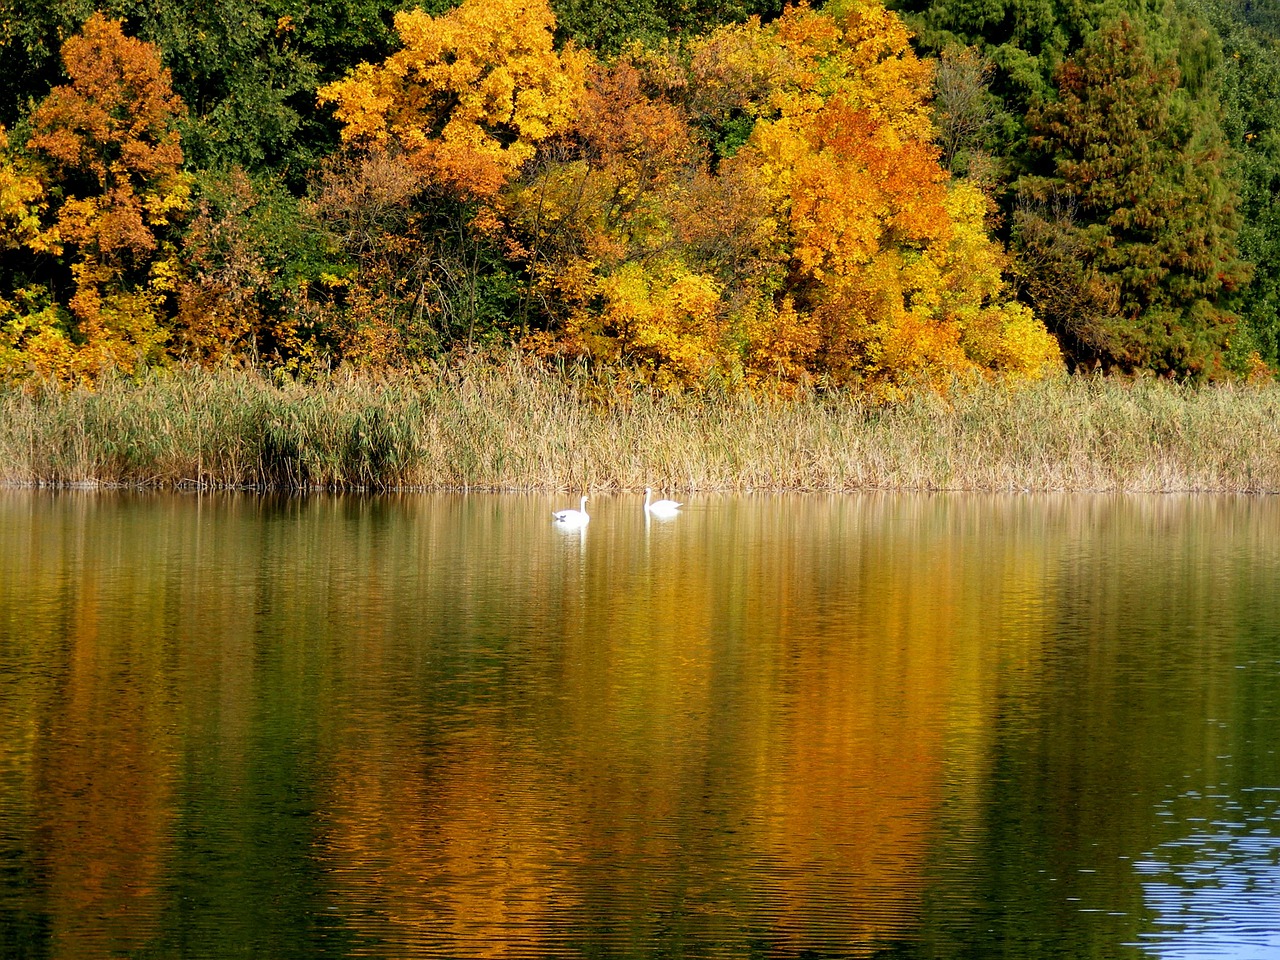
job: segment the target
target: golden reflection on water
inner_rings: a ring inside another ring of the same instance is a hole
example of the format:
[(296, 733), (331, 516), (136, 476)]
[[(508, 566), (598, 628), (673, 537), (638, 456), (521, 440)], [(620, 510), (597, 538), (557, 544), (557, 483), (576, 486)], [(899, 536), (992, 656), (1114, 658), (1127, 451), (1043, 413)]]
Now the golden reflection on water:
[[(1180, 723), (1126, 704), (1124, 645), (1104, 643), (1071, 667), (1082, 670), (1090, 704), (1045, 691), (1063, 681), (1060, 636), (1079, 617), (1103, 632), (1132, 613), (1114, 589), (1118, 565), (1141, 564), (1154, 579), (1144, 616), (1159, 619), (1175, 591), (1180, 618), (1222, 619), (1220, 590), (1245, 590), (1246, 565), (1198, 576), (1207, 555), (1275, 556), (1280, 510), (1256, 501), (1199, 498), (749, 497), (696, 497), (675, 521), (647, 522), (636, 497), (594, 497), (590, 527), (570, 534), (551, 527), (552, 498), (475, 495), (286, 499), (43, 493), (0, 491), (0, 823), (32, 882), (20, 894), (0, 888), (6, 915), (27, 917), (54, 956), (137, 953), (180, 936), (192, 884), (212, 882), (188, 833), (214, 830), (204, 818), (237, 824), (239, 850), (280, 843), (294, 873), (315, 884), (296, 907), (330, 919), (304, 953), (532, 956), (668, 952), (739, 957), (749, 944), (768, 955), (868, 955), (879, 945), (926, 936), (931, 884), (972, 885), (981, 870), (968, 862), (988, 829), (995, 762), (1010, 734), (1008, 710), (1064, 712), (1062, 745), (1043, 748), (1043, 763), (1077, 763), (1081, 740), (1117, 736), (1103, 726), (1131, 722), (1164, 748), (1135, 782), (1167, 777), (1163, 759), (1203, 740), (1201, 712)], [(1205, 643), (1185, 655), (1187, 676), (1213, 677), (1187, 693), (1197, 711), (1220, 709), (1233, 695), (1220, 648)], [(1080, 818), (1111, 815), (1139, 834), (1148, 829), (1141, 804), (1109, 810), (1102, 791), (1063, 799)], [(1117, 768), (1102, 763), (1068, 783), (1103, 781)], [(252, 942), (258, 922), (248, 908), (232, 925)], [(303, 820), (278, 836), (275, 809)]]

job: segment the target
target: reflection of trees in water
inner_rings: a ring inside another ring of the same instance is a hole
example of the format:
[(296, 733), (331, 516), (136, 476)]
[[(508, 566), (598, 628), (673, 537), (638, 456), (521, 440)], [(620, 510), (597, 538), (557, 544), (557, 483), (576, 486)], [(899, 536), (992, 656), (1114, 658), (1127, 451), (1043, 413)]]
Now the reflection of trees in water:
[(1134, 866), (1141, 879), (1147, 906), (1155, 915), (1154, 929), (1139, 936), (1145, 950), (1166, 960), (1277, 960), (1280, 956), (1280, 788), (1245, 788), (1236, 795), (1189, 793), (1160, 806), (1159, 815), (1172, 819), (1188, 832), (1186, 836), (1160, 844)]
[[(27, 640), (46, 671), (24, 674), (32, 698), (0, 709), (25, 735), (0, 744), (0, 785), (46, 806), (42, 897), (55, 926), (88, 908), (87, 937), (112, 934), (103, 904), (115, 892), (70, 883), (90, 859), (113, 877), (132, 872), (130, 945), (145, 946), (148, 926), (203, 942), (246, 943), (273, 930), (273, 955), (314, 955), (322, 943), (394, 944), (401, 955), (578, 954), (864, 956), (885, 943), (904, 956), (990, 956), (993, 935), (1049, 957), (1137, 939), (1142, 894), (1127, 855), (1157, 849), (1150, 804), (1193, 761), (1229, 751), (1228, 731), (1267, 730), (1274, 679), (1234, 670), (1236, 650), (1203, 625), (1277, 622), (1265, 579), (1232, 559), (1241, 536), (1279, 544), (1280, 513), (1214, 502), (1194, 525), (1171, 498), (732, 497), (700, 504), (673, 523), (647, 525), (636, 498), (601, 496), (588, 533), (556, 535), (547, 498), (441, 496), (362, 498), (143, 500), (129, 510), (109, 498), (45, 503), (31, 540), (0, 531), (0, 608), (39, 612)], [(1104, 929), (1080, 922), (1082, 906), (1126, 906), (1132, 918)], [(1252, 697), (1221, 731), (1205, 728), (1205, 711), (1242, 703)], [(1150, 577), (1117, 596), (1119, 559)], [(94, 721), (103, 734), (78, 742), (50, 737)], [(103, 763), (97, 794), (74, 792)], [(72, 823), (85, 823), (97, 840), (78, 844)], [(1208, 555), (1216, 580), (1197, 576)], [(1253, 882), (1278, 893), (1265, 870)]]
[[(1256, 745), (1270, 746), (1280, 702), (1280, 679), (1274, 669), (1240, 669), (1256, 659), (1274, 660), (1274, 625), (1280, 622), (1280, 606), (1272, 584), (1280, 552), (1280, 514), (1270, 502), (1225, 497), (1100, 497), (1028, 498), (1006, 515), (1024, 520), (1026, 529), (1011, 529), (996, 542), (1022, 543), (1025, 555), (1041, 565), (1029, 579), (1037, 588), (1035, 644), (1010, 644), (997, 623), (987, 631), (1002, 657), (991, 698), (993, 741), (971, 873), (972, 902), (961, 902), (954, 847), (946, 858), (949, 881), (931, 889), (925, 937), (950, 947), (926, 955), (986, 957), (1005, 944), (1011, 957), (1142, 956), (1137, 938), (1150, 927), (1144, 892), (1131, 863), (1168, 837), (1152, 808), (1177, 783), (1280, 782), (1280, 759)], [(1240, 768), (1233, 774), (1226, 755), (1234, 755)], [(1000, 519), (1001, 511), (992, 509), (983, 519)]]

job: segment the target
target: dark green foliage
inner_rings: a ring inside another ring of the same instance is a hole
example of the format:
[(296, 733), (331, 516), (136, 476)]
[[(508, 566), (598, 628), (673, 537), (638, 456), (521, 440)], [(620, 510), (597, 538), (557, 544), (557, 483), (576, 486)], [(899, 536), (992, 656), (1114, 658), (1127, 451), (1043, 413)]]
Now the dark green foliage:
[[(197, 176), (193, 197), (194, 207), (215, 221), (221, 220), (235, 225), (240, 231), (238, 239), (256, 252), (265, 262), (268, 279), (263, 292), (283, 300), (286, 291), (314, 281), (320, 274), (339, 270), (330, 242), (301, 203), (274, 177), (267, 175), (250, 177), (238, 169), (223, 172), (209, 171)], [(224, 251), (230, 243), (224, 239)]]
[(474, 226), (477, 205), (459, 200), (432, 186), (398, 154), (376, 152), (362, 156), (341, 154), (325, 164), (305, 205), (345, 268), (333, 270), (343, 275), (336, 302), (324, 318), (340, 357), (373, 364), (420, 359), (441, 354), (457, 345), (490, 342), (511, 332), (519, 315), (523, 278), (484, 231)]
[(744, 21), (755, 15), (768, 22), (780, 15), (785, 5), (784, 0), (639, 0), (622, 4), (613, 0), (553, 0), (552, 5), (561, 33), (581, 45), (606, 55), (616, 54), (629, 42), (637, 40), (653, 42), (683, 35), (694, 36), (725, 23)]
[(178, 285), (178, 312), (173, 349), (187, 359), (213, 360), (232, 353), (277, 363), (292, 361), (300, 351), (328, 348), (324, 329), (319, 329), (310, 306), (323, 277), (340, 275), (346, 267), (332, 240), (306, 206), (293, 197), (278, 179), (267, 175), (253, 177), (238, 168), (223, 172), (204, 172), (196, 178), (191, 218), (181, 253), (188, 274)]
[[(888, 6), (899, 11), (917, 36), (916, 43), (923, 53), (939, 57), (948, 47), (973, 47), (981, 59), (991, 64), (990, 91), (999, 100), (986, 138), (988, 151), (998, 157), (1006, 185), (1026, 170), (1029, 163), (1026, 113), (1034, 104), (1055, 98), (1055, 77), (1060, 66), (1102, 25), (1123, 16), (1146, 27), (1149, 42), (1159, 53), (1175, 53), (1183, 19), (1171, 1), (1158, 0), (889, 0)], [(1003, 193), (1007, 214), (1011, 211), (1013, 196)]]
[(192, 112), (182, 134), (190, 165), (198, 169), (234, 164), (252, 170), (294, 168), (328, 138), (309, 128), (315, 122), (309, 101), (314, 99), (318, 70), (302, 45), (299, 26), (286, 14), (279, 14), (270, 5), (239, 0), (217, 0), (205, 7), (181, 9), (159, 2), (141, 31), (162, 49), (175, 78), (175, 85)]
[[(1272, 207), (1280, 182), (1280, 137), (1273, 136), (1280, 110), (1280, 58), (1267, 27), (1280, 25), (1270, 0), (1103, 0), (896, 0), (925, 52), (937, 54), (961, 44), (992, 65), (988, 87), (998, 102), (982, 136), (958, 141), (950, 169), (973, 177), (967, 158), (977, 155), (1009, 229), (1025, 296), (1044, 314), (1073, 361), (1199, 375), (1229, 367), (1241, 371), (1255, 348), (1270, 362), (1280, 357), (1280, 210)], [(1100, 36), (1126, 23), (1150, 64), (1143, 69), (1106, 58)], [(1257, 264), (1252, 283), (1240, 259)]]
[[(1077, 285), (1098, 289), (1093, 315), (1083, 316), (1051, 300), (1039, 304), (1047, 324), (1064, 338), (1064, 348), (1078, 362), (1099, 362), (1104, 367), (1198, 376), (1224, 373), (1224, 355), (1236, 318), (1223, 305), (1223, 298), (1248, 277), (1234, 249), (1237, 220), (1225, 141), (1215, 116), (1181, 86), (1178, 66), (1148, 49), (1141, 25), (1121, 18), (1101, 28), (1057, 73), (1058, 100), (1033, 108), (1028, 115), (1032, 152), (1046, 164), (1044, 175), (1024, 177), (1019, 190), (1028, 203), (1021, 226), (1023, 249), (1046, 250), (1058, 231), (1068, 255), (1057, 262), (1078, 270)], [(1055, 204), (1071, 213), (1051, 224), (1041, 211)]]
[(1243, 318), (1242, 328), (1233, 340), (1233, 355), (1241, 359), (1255, 349), (1270, 366), (1280, 365), (1280, 7), (1272, 3), (1259, 3), (1254, 0), (1197, 0), (1195, 6), (1220, 39), (1223, 51), (1221, 58), (1223, 125), (1232, 149), (1235, 172), (1241, 186), (1239, 204), (1242, 221), (1238, 241), (1242, 256), (1256, 265), (1253, 281), (1233, 299), (1232, 306)]
[(944, 168), (956, 176), (966, 177), (984, 186), (1001, 179), (1002, 158), (998, 154), (1000, 131), (1009, 119), (1002, 103), (989, 89), (995, 63), (982, 57), (976, 48), (952, 44), (943, 49), (939, 55), (935, 80), (934, 116), (938, 129), (937, 140)]
[(3, 66), (4, 82), (0, 86), (0, 123), (10, 128), (22, 118), (62, 80), (60, 52), (62, 42), (75, 33), (95, 9), (92, 0), (0, 0), (0, 62)]

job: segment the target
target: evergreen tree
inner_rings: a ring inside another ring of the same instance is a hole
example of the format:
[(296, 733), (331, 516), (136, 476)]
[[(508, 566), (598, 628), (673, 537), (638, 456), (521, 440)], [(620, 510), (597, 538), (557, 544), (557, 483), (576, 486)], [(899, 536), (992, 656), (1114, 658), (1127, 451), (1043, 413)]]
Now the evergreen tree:
[(1242, 317), (1242, 328), (1233, 339), (1233, 360), (1244, 366), (1253, 350), (1272, 368), (1280, 366), (1280, 6), (1272, 0), (1195, 0), (1196, 10), (1212, 27), (1221, 40), (1223, 127), (1232, 150), (1234, 170), (1241, 185), (1239, 205), (1241, 220), (1239, 243), (1242, 256), (1256, 265), (1253, 281), (1233, 298), (1233, 307)]
[[(1181, 84), (1182, 74), (1172, 59), (1152, 53), (1140, 24), (1122, 17), (1100, 28), (1056, 73), (1057, 100), (1033, 107), (1028, 116), (1031, 150), (1045, 165), (1045, 174), (1023, 177), (1019, 190), (1024, 202), (1014, 222), (1024, 249), (1042, 258), (1039, 287), (1034, 276), (1030, 288), (1043, 316), (1074, 360), (1130, 371), (1141, 369), (1195, 377), (1225, 373), (1224, 354), (1237, 318), (1222, 305), (1225, 297), (1248, 277), (1235, 248), (1237, 221), (1225, 140), (1216, 117)], [(1053, 296), (1054, 289), (1071, 288), (1094, 291), (1082, 313), (1080, 298)], [(1045, 275), (1062, 281), (1043, 283)]]

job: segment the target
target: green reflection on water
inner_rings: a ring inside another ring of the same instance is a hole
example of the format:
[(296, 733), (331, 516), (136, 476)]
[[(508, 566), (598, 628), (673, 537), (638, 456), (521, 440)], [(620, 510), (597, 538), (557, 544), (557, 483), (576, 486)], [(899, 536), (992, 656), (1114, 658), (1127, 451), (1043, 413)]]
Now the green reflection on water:
[(590, 527), (566, 533), (549, 523), (562, 498), (476, 495), (285, 499), (0, 491), (0, 951), (6, 956), (697, 956), (1108, 957), (1143, 954), (1164, 927), (1133, 864), (1189, 834), (1177, 800), (1191, 790), (1229, 797), (1280, 780), (1270, 737), (1280, 700), (1280, 602), (1275, 595), (1280, 509), (1268, 500), (1212, 498), (801, 496), (695, 498), (678, 519), (646, 522), (638, 497), (594, 497)]

